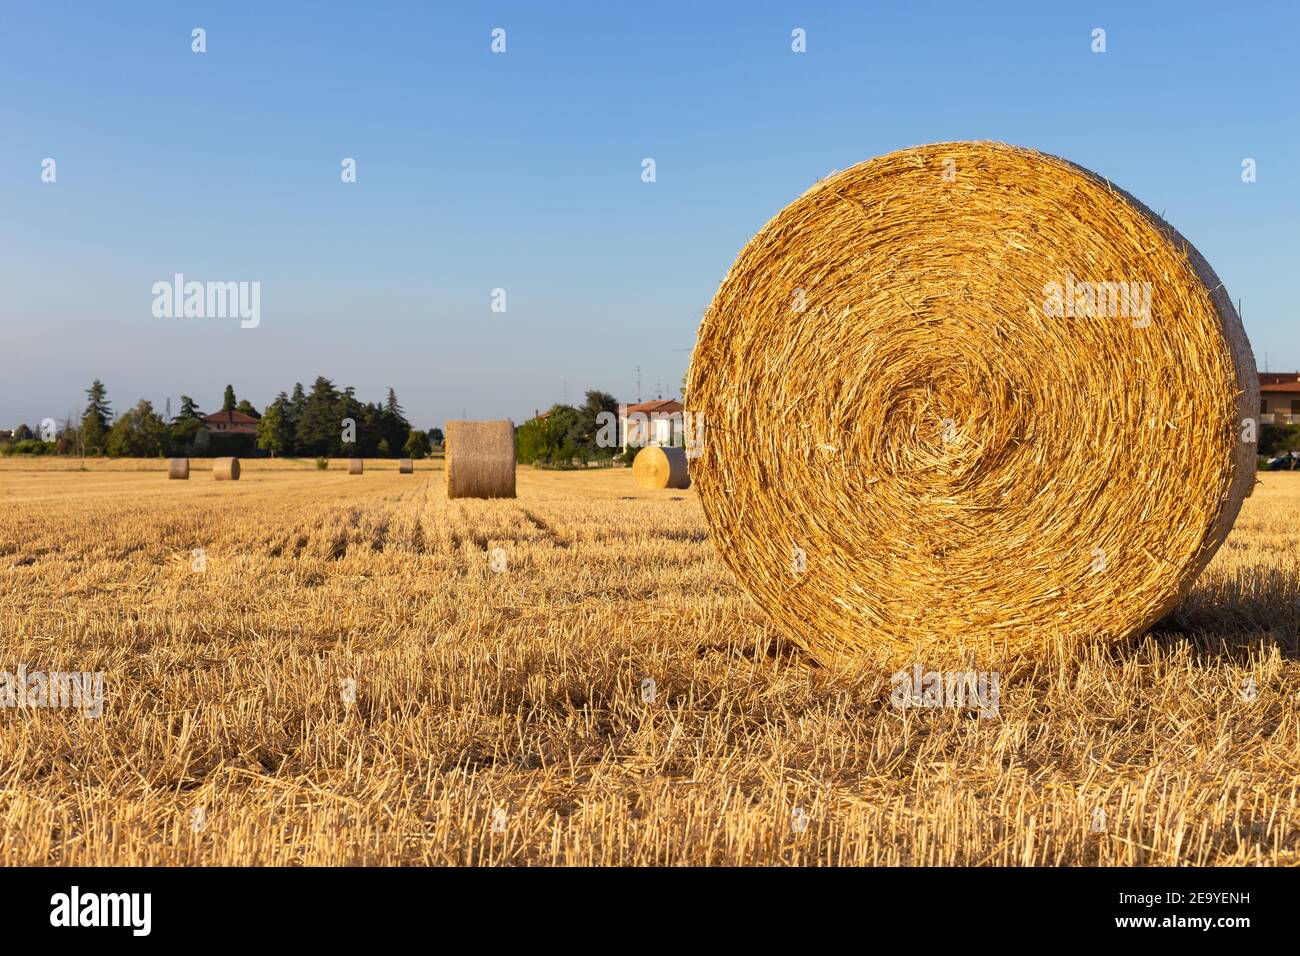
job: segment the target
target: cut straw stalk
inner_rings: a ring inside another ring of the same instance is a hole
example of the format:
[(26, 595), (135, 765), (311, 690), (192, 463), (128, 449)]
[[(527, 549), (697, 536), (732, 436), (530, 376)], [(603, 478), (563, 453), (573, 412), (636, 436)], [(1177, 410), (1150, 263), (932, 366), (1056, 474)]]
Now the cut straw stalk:
[[(1243, 422), (1257, 416), (1258, 388), (1253, 357), (1237, 314), (1216, 275), (1185, 239), (1137, 200), (1079, 166), (1033, 151), (990, 142), (930, 145), (880, 157), (822, 181), (778, 214), (743, 249), (704, 316), (685, 389), (689, 406), (709, 423), (703, 453), (691, 469), (715, 543), (735, 575), (786, 633), (822, 660), (860, 659), (867, 649), (1007, 645), (1015, 652), (1039, 648), (1056, 633), (1119, 638), (1148, 628), (1176, 605), (1227, 535), (1253, 478), (1255, 445), (1243, 439)], [(1147, 316), (1089, 311), (1086, 285), (1149, 283)]]

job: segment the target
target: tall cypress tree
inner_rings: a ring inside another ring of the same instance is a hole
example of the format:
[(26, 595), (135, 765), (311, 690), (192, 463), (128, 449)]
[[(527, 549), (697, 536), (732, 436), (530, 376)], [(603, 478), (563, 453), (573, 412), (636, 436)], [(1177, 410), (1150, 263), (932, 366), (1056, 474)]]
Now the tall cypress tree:
[(102, 454), (106, 446), (112, 413), (110, 404), (107, 398), (106, 388), (100, 380), (95, 379), (86, 393), (90, 401), (82, 417), (81, 434), (84, 452), (95, 455)]
[(339, 420), (342, 416), (336, 412), (340, 397), (331, 380), (319, 375), (313, 385), (310, 395), (306, 397), (297, 427), (297, 437), (301, 452), (317, 455), (327, 454), (339, 439)]
[(404, 411), (398, 402), (394, 389), (390, 386), (379, 424), (382, 439), (387, 445), (389, 454), (396, 457), (407, 443), (411, 430), (409, 422), (405, 418)]

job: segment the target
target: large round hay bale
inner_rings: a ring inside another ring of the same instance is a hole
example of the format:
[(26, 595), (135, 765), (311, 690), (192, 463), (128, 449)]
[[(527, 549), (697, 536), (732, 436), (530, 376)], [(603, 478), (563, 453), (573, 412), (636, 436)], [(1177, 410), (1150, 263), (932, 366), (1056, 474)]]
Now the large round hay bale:
[(348, 475), (362, 475), (364, 470), (363, 459), (357, 458), (353, 458), (349, 460), (348, 469)]
[(496, 421), (447, 421), (445, 431), (446, 487), (448, 498), (515, 498), (515, 461), (514, 426), (509, 420)]
[(650, 489), (684, 489), (689, 487), (690, 481), (687, 456), (684, 448), (671, 447), (647, 446), (638, 452), (633, 461), (632, 471), (633, 479), (639, 487)]
[(1253, 479), (1258, 385), (1250, 346), (1226, 290), (1185, 238), (1137, 200), (1083, 168), (1038, 152), (991, 142), (918, 147), (871, 160), (818, 183), (768, 223), (744, 248), (716, 294), (699, 332), (686, 389), (688, 409), (704, 415), (703, 453), (691, 469), (715, 543), (735, 575), (784, 632), (824, 661), (994, 645), (1021, 654), (1060, 638), (1119, 638), (1143, 631), (1178, 603), (1227, 535)]
[(213, 463), (213, 474), (215, 480), (240, 480), (240, 466), (238, 458), (232, 457), (216, 458)]
[(169, 480), (188, 480), (189, 474), (189, 458), (171, 458), (168, 462), (168, 476)]
[(399, 474), (409, 474), (413, 473), (413, 461), (409, 458), (399, 459)]

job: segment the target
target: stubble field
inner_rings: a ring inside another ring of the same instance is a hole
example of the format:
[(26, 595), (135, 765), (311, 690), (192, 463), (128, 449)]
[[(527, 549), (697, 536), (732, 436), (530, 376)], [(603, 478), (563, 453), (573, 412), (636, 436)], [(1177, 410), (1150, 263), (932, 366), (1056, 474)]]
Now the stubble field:
[(446, 501), (439, 463), (419, 462), (414, 476), (375, 462), (358, 478), (303, 462), (248, 462), (241, 482), (215, 482), (206, 470), (169, 483), (159, 462), (0, 461), (0, 670), (104, 671), (107, 704), (98, 719), (67, 708), (0, 708), (0, 865), (41, 864), (1039, 864), (1300, 864), (1300, 474), (1264, 474), (1228, 541), (1176, 615), (1152, 634), (1117, 645), (1061, 639), (1030, 661), (984, 656), (975, 665), (1002, 672), (999, 714), (890, 707), (890, 664), (824, 669), (778, 638), (714, 553), (693, 491), (638, 492), (626, 470), (558, 473), (521, 468), (515, 501)]

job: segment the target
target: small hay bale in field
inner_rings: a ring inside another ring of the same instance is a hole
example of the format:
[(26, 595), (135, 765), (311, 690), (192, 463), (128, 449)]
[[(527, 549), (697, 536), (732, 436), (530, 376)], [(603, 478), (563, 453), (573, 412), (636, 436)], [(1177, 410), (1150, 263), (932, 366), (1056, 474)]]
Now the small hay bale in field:
[(348, 471), (348, 475), (359, 475), (363, 474), (363, 459), (357, 458), (353, 458), (349, 460)]
[(632, 472), (634, 480), (639, 487), (650, 489), (684, 489), (689, 487), (690, 481), (687, 457), (684, 448), (671, 447), (647, 446), (637, 453), (633, 461)]
[(1207, 263), (1181, 235), (1137, 200), (1084, 168), (1031, 150), (983, 142), (930, 145), (887, 155), (823, 179), (774, 217), (741, 251), (702, 321), (686, 387), (687, 408), (704, 416), (703, 452), (691, 469), (714, 542), (729, 567), (781, 630), (824, 662), (1005, 646), (1014, 654), (1029, 654), (1058, 636), (1116, 640), (1146, 630), (1179, 602), (1225, 538), (1254, 479), (1258, 387), (1253, 355), (1229, 296)]
[(238, 458), (233, 457), (215, 458), (213, 465), (214, 480), (240, 480), (240, 466)]
[(409, 458), (399, 459), (399, 474), (409, 474), (413, 473), (413, 461)]
[(447, 421), (445, 430), (446, 484), (448, 498), (512, 498), (516, 496), (515, 475), (515, 447), (513, 423), (507, 420), (493, 421)]
[(168, 464), (168, 476), (169, 480), (188, 480), (189, 476), (189, 458), (170, 458)]

